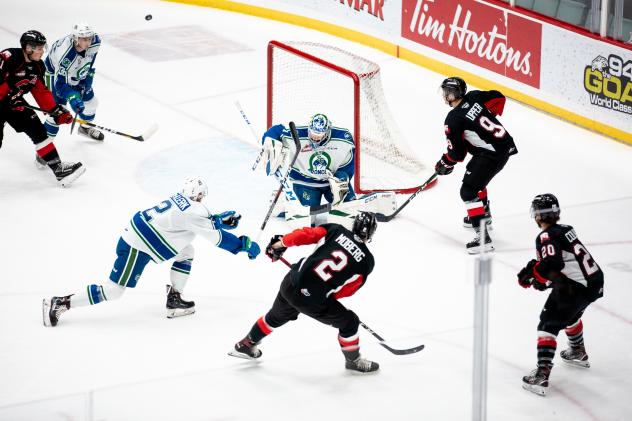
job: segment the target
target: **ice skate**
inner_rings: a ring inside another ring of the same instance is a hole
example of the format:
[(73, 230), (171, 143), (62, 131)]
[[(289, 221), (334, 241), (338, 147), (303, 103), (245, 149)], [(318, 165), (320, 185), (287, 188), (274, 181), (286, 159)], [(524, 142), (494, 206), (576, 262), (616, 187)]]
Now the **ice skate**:
[(481, 248), (481, 237), (480, 230), (476, 229), (476, 236), (473, 240), (466, 244), (466, 249), (469, 254), (477, 254), (481, 253), (481, 249), (485, 252), (490, 252), (494, 250), (493, 242), (489, 235), (487, 231), (485, 231), (485, 237), (484, 242)]
[(70, 309), (70, 296), (58, 297), (55, 296), (51, 298), (43, 300), (42, 307), (43, 324), (46, 326), (52, 327), (57, 325), (60, 315), (64, 312)]
[(195, 305), (194, 301), (186, 301), (182, 299), (181, 294), (173, 289), (171, 285), (167, 285), (167, 300), (166, 304), (167, 312), (167, 318), (172, 318), (189, 315), (195, 313)]
[(262, 351), (258, 349), (255, 343), (247, 337), (235, 344), (234, 349), (228, 352), (228, 355), (236, 357), (245, 359), (254, 360), (260, 358), (262, 354)]
[(36, 168), (40, 170), (42, 170), (48, 167), (48, 165), (46, 161), (38, 155), (36, 153), (35, 164)]
[(379, 363), (372, 361), (359, 357), (354, 360), (346, 360), (345, 365), (346, 369), (360, 372), (364, 373), (377, 371), (379, 368)]
[(586, 368), (590, 368), (590, 364), (588, 360), (588, 356), (583, 345), (576, 347), (571, 346), (571, 347), (565, 350), (561, 351), (560, 355), (564, 363), (571, 365)]
[(99, 130), (95, 128), (91, 127), (89, 127), (79, 126), (78, 131), (79, 134), (94, 140), (99, 141), (103, 141), (104, 139), (104, 134)]
[(70, 162), (60, 162), (53, 167), (53, 171), (58, 181), (58, 184), (62, 187), (66, 187), (71, 184), (84, 173), (86, 169), (81, 162), (74, 163)]
[(549, 376), (551, 371), (551, 367), (539, 367), (533, 370), (529, 375), (523, 377), (523, 383), (522, 387), (527, 390), (540, 396), (545, 396), (549, 385)]

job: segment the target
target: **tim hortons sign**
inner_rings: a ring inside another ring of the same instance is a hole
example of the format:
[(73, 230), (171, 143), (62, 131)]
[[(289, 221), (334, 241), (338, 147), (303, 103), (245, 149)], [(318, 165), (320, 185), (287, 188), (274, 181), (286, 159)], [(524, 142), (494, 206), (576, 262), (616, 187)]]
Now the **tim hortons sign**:
[(402, 37), (492, 71), (536, 88), (540, 87), (540, 72), (542, 29), (541, 24), (510, 12), (506, 10), (473, 0), (461, 0), (457, 2), (450, 0), (402, 0)]

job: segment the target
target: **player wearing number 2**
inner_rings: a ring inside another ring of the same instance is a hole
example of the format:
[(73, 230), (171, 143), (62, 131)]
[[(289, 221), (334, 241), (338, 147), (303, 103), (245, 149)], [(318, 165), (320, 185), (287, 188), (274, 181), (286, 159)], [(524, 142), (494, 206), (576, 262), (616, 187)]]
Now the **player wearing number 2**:
[(356, 314), (341, 304), (339, 299), (353, 295), (365, 282), (374, 267), (374, 257), (365, 244), (370, 241), (377, 227), (376, 215), (368, 212), (361, 212), (355, 217), (352, 232), (337, 224), (326, 224), (313, 228), (308, 227), (296, 230), (284, 236), (277, 235), (272, 238), (266, 249), (266, 254), (274, 261), (280, 259), (287, 247), (319, 243), (319, 245), (311, 255), (294, 264), (283, 280), (276, 298), (271, 309), (254, 323), (247, 336), (237, 343), (229, 355), (249, 359), (261, 358), (262, 353), (257, 347), (258, 343), (275, 329), (296, 318), (301, 313), (339, 330), (338, 340), (345, 358), (346, 369), (362, 372), (372, 372), (378, 370), (379, 364), (360, 357), (358, 331), (360, 320)]
[(158, 263), (173, 259), (170, 274), (171, 285), (167, 286), (167, 317), (171, 318), (194, 313), (194, 302), (182, 300), (181, 295), (189, 276), (194, 255), (192, 240), (199, 235), (232, 253), (247, 252), (249, 259), (255, 259), (260, 251), (259, 246), (246, 236), (237, 237), (226, 231), (237, 227), (241, 216), (230, 210), (214, 216), (201, 202), (208, 192), (208, 188), (205, 182), (196, 176), (186, 180), (181, 191), (171, 196), (156, 206), (136, 213), (131, 220), (118, 242), (116, 251), (117, 257), (108, 281), (101, 285), (90, 284), (83, 290), (73, 295), (49, 298), (43, 300), (43, 321), (46, 326), (56, 326), (61, 314), (71, 308), (97, 304), (104, 301), (120, 298), (126, 289), (135, 287), (146, 265), (151, 261)]
[[(440, 92), (446, 104), (453, 108), (446, 117), (444, 128), (448, 145), (447, 151), (435, 165), (436, 172), (440, 175), (450, 174), (457, 163), (463, 161), (469, 152), (472, 156), (466, 167), (460, 191), (460, 195), (467, 209), (467, 215), (464, 219), (464, 225), (476, 229), (476, 238), (465, 246), (470, 254), (480, 252), (481, 241), (480, 222), (485, 219), (490, 222), (491, 217), (487, 195), (487, 186), (493, 177), (503, 169), (510, 156), (518, 153), (513, 139), (497, 119), (497, 115), (502, 115), (506, 98), (498, 91), (468, 91), (465, 81), (458, 77), (449, 77), (442, 82)], [(493, 250), (492, 240), (486, 231), (483, 243), (486, 250)]]
[(582, 316), (587, 307), (594, 301), (603, 296), (604, 273), (578, 238), (572, 226), (558, 224), (560, 212), (559, 202), (555, 196), (547, 193), (536, 196), (531, 204), (531, 215), (542, 230), (536, 240), (536, 252), (537, 260), (531, 260), (518, 274), (518, 283), (525, 288), (533, 287), (539, 290), (552, 289), (541, 313), (538, 328), (537, 353), (538, 360), (537, 368), (523, 378), (523, 387), (531, 392), (544, 396), (548, 387), (549, 378), (557, 345), (556, 338), (559, 332), (564, 329), (569, 342), (569, 348), (561, 352), (561, 359), (568, 364), (589, 368), (588, 356), (584, 345)]

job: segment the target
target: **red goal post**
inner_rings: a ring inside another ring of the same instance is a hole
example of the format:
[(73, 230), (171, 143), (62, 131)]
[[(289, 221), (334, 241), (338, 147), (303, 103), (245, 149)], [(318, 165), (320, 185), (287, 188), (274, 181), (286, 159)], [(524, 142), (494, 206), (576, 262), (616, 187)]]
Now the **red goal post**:
[(308, 42), (288, 42), (270, 41), (268, 45), (267, 60), (267, 125), (284, 124), (292, 120), (303, 126), (314, 113), (323, 113), (329, 117), (334, 126), (347, 128), (353, 135), (355, 143), (355, 165), (354, 188), (357, 193), (366, 193), (378, 191), (394, 191), (398, 193), (412, 193), (431, 172), (415, 155), (405, 142), (391, 114), (383, 92), (380, 76), (380, 67), (375, 63), (339, 48), (323, 44)]

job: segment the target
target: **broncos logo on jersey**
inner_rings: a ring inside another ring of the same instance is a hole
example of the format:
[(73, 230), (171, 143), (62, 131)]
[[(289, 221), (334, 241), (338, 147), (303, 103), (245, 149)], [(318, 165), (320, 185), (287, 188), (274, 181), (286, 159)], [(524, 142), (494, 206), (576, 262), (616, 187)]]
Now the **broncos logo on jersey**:
[(319, 153), (312, 154), (309, 159), (309, 170), (312, 174), (317, 175), (324, 175), (329, 167), (332, 160), (329, 154), (325, 152), (317, 152)]

